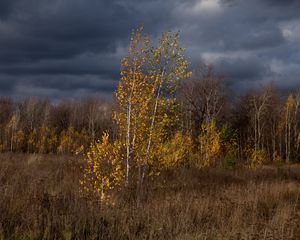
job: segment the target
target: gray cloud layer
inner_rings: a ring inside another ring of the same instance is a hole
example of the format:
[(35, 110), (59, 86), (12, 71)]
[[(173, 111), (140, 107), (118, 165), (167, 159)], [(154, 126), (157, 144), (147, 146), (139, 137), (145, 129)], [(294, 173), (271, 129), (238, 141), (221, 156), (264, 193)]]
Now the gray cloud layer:
[(114, 91), (118, 80), (120, 58), (125, 54), (131, 30), (143, 22), (147, 32), (156, 37), (164, 30), (181, 30), (182, 43), (187, 50), (187, 55), (194, 66), (202, 62), (215, 64), (217, 71), (225, 76), (229, 84), (235, 89), (242, 90), (272, 80), (282, 89), (300, 87), (300, 0), (194, 0), (188, 1), (178, 0), (0, 0), (0, 94), (21, 97), (31, 95), (47, 96), (51, 98), (74, 97), (84, 94), (98, 93), (108, 96)]

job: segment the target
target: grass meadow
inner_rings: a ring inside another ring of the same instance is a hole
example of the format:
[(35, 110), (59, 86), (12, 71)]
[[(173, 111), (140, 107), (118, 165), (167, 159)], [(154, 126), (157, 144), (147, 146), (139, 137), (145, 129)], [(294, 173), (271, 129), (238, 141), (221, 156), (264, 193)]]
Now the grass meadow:
[(218, 168), (198, 169), (183, 169), (173, 172), (164, 172), (157, 178), (148, 180), (145, 184), (142, 194), (138, 194), (135, 188), (124, 191), (112, 192), (110, 200), (106, 203), (100, 203), (81, 194), (79, 182), (81, 171), (82, 160), (78, 157), (70, 156), (46, 155), (0, 154), (0, 239), (130, 239), (176, 239), (180, 240), (205, 239), (300, 239), (300, 166), (292, 165), (279, 168), (272, 166), (265, 166), (254, 172), (247, 169), (238, 167), (232, 171)]

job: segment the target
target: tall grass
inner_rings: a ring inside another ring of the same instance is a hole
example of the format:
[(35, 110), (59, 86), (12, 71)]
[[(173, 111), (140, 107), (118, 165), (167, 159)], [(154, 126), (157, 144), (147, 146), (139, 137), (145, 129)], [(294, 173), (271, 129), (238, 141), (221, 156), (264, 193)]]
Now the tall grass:
[(214, 169), (195, 170), (191, 169), (185, 169), (175, 172), (166, 172), (154, 179), (147, 182), (142, 196), (137, 197), (135, 189), (131, 189), (130, 194), (122, 192), (114, 193), (110, 203), (105, 205), (81, 195), (79, 191), (80, 166), (82, 162), (74, 157), (68, 156), (1, 154), (0, 159), (0, 239), (179, 239), (300, 239), (300, 167), (294, 165), (288, 169), (284, 168), (279, 171), (274, 167), (265, 167), (253, 173), (245, 169), (230, 170)]

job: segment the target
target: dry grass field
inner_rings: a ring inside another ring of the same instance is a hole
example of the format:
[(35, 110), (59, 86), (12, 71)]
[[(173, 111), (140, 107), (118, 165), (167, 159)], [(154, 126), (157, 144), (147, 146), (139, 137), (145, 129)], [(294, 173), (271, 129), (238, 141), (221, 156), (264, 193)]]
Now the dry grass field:
[(163, 173), (158, 177), (145, 183), (145, 190), (141, 196), (137, 197), (135, 189), (125, 192), (114, 193), (110, 203), (102, 204), (82, 196), (79, 191), (80, 165), (81, 160), (71, 156), (1, 154), (0, 159), (0, 239), (132, 239), (176, 239), (180, 240), (197, 239), (300, 239), (300, 166), (296, 165), (279, 169), (271, 166), (267, 166), (254, 172), (244, 169), (229, 170), (217, 169), (207, 169), (199, 170), (187, 169), (176, 172)]

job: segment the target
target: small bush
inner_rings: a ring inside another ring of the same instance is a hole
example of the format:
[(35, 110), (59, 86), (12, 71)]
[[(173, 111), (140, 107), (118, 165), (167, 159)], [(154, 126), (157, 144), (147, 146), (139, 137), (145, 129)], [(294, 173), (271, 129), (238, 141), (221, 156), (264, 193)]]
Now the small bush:
[(223, 166), (226, 170), (227, 169), (231, 170), (236, 168), (236, 166), (237, 162), (235, 157), (233, 156), (226, 156), (223, 162)]

